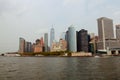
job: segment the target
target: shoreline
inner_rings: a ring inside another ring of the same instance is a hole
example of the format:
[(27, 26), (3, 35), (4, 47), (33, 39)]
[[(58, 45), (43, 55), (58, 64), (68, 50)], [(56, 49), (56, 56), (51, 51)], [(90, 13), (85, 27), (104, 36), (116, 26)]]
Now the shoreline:
[(87, 58), (92, 58), (90, 57), (99, 58), (103, 58), (116, 57), (120, 57), (120, 55), (116, 56), (110, 55), (112, 56), (107, 55), (105, 56), (0, 56), (1, 57), (54, 57), (52, 58), (57, 57), (61, 57), (70, 58), (74, 57)]

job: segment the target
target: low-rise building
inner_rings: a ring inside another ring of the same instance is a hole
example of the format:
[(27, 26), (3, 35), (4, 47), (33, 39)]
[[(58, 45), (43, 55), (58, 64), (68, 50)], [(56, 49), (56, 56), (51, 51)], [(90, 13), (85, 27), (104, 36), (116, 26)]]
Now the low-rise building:
[(92, 53), (86, 52), (78, 52), (76, 53), (71, 53), (71, 56), (75, 56), (78, 57), (76, 56), (84, 57), (88, 57), (92, 56)]
[(39, 39), (37, 39), (35, 44), (33, 46), (33, 52), (37, 53), (38, 52), (43, 52), (44, 42), (43, 43), (43, 38)]
[(51, 52), (60, 51), (66, 51), (67, 49), (67, 44), (66, 40), (60, 39), (59, 42), (54, 42), (52, 43)]

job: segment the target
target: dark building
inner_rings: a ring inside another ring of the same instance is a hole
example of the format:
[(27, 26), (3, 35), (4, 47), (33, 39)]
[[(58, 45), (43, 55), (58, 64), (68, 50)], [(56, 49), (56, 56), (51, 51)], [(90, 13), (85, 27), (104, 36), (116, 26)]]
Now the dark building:
[(120, 24), (118, 25), (116, 25), (116, 36), (117, 40), (120, 40)]
[(68, 40), (68, 31), (66, 31), (65, 38), (65, 39), (67, 42), (67, 51), (69, 47)]
[(44, 51), (47, 52), (48, 52), (48, 33), (45, 33), (44, 36)]
[(80, 52), (80, 38), (79, 31), (76, 31), (76, 34), (77, 38), (76, 36), (77, 40), (77, 52)]
[(25, 42), (25, 52), (32, 52), (32, 43), (30, 42)]
[(27, 48), (28, 52), (32, 52), (32, 43), (31, 42), (27, 42), (28, 46), (27, 44), (28, 50)]
[(88, 45), (89, 47), (89, 43), (87, 42), (89, 42), (88, 38), (88, 34), (87, 30), (82, 29), (82, 31), (81, 29), (78, 33), (77, 31), (77, 51), (80, 52), (80, 51), (89, 52)]
[(88, 52), (91, 52), (91, 49), (92, 47), (90, 43), (91, 39), (90, 35), (88, 35)]

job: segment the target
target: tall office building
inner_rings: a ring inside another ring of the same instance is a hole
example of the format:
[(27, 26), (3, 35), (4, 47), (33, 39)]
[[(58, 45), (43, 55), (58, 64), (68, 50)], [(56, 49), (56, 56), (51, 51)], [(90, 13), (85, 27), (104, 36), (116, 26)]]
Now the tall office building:
[(30, 42), (25, 41), (25, 52), (32, 52), (32, 43)]
[(120, 39), (120, 24), (118, 25), (116, 25), (116, 37), (119, 41)]
[(114, 38), (113, 25), (113, 20), (105, 17), (101, 17), (103, 18), (100, 18), (96, 21), (98, 21), (98, 32), (99, 38), (102, 42), (103, 41), (106, 39), (113, 39)]
[(29, 42), (25, 41), (25, 51), (23, 52), (28, 52), (28, 43)]
[(21, 53), (21, 54), (25, 52), (32, 52), (32, 43), (30, 42), (25, 41), (25, 39), (23, 38), (19, 38), (19, 53)]
[(30, 42), (28, 42), (28, 52), (32, 52), (32, 43)]
[(68, 29), (68, 36), (67, 34), (68, 38), (68, 50), (72, 52), (76, 52), (77, 51), (76, 38), (76, 32), (74, 27), (72, 26), (71, 25)]
[(51, 47), (53, 42), (55, 39), (55, 33), (54, 28), (51, 28), (50, 33), (50, 47)]
[(23, 38), (19, 38), (19, 53), (24, 53), (25, 51), (25, 39)]
[(99, 36), (98, 49), (101, 50), (107, 50), (105, 49), (109, 46), (110, 48), (109, 44), (111, 43), (107, 41), (111, 39), (114, 39), (113, 24), (113, 20), (105, 17), (103, 17), (98, 19), (97, 18), (98, 26), (98, 36), (99, 34), (98, 38)]
[(88, 52), (88, 45), (89, 47), (88, 38), (88, 34), (87, 30), (82, 29), (82, 31), (81, 29), (78, 33), (77, 31), (77, 51), (80, 52), (81, 51)]
[(65, 39), (67, 43), (67, 49), (69, 52), (68, 47), (69, 49), (68, 38), (68, 31), (66, 31), (65, 38)]
[(48, 52), (48, 33), (45, 33), (44, 36), (44, 48), (45, 52)]

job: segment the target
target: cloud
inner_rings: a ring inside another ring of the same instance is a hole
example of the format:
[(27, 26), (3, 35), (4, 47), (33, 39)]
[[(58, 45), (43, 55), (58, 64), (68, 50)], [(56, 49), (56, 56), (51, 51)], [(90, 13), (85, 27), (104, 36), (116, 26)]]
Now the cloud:
[(0, 0), (0, 15), (7, 14), (14, 14), (18, 15), (23, 13), (27, 10), (26, 6), (23, 2), (23, 0)]
[(47, 28), (42, 28), (37, 30), (35, 33), (37, 34), (41, 34), (48, 33), (48, 28), (46, 27)]
[(100, 6), (102, 6), (102, 4), (103, 4), (108, 0), (63, 0), (63, 4), (64, 6), (73, 5), (79, 5), (83, 7), (84, 8), (88, 7), (90, 9)]
[(103, 6), (103, 4), (107, 1), (105, 0), (87, 0), (87, 4), (89, 9), (98, 8), (98, 7)]
[(116, 11), (115, 13), (114, 11), (114, 16), (119, 16), (120, 15), (120, 11)]
[(63, 4), (64, 6), (71, 5), (82, 4), (86, 1), (84, 0), (63, 0)]
[(8, 0), (1, 0), (0, 3), (0, 13), (8, 12), (9, 10), (9, 12), (14, 10), (16, 7), (15, 3), (11, 0), (12, 1)]

